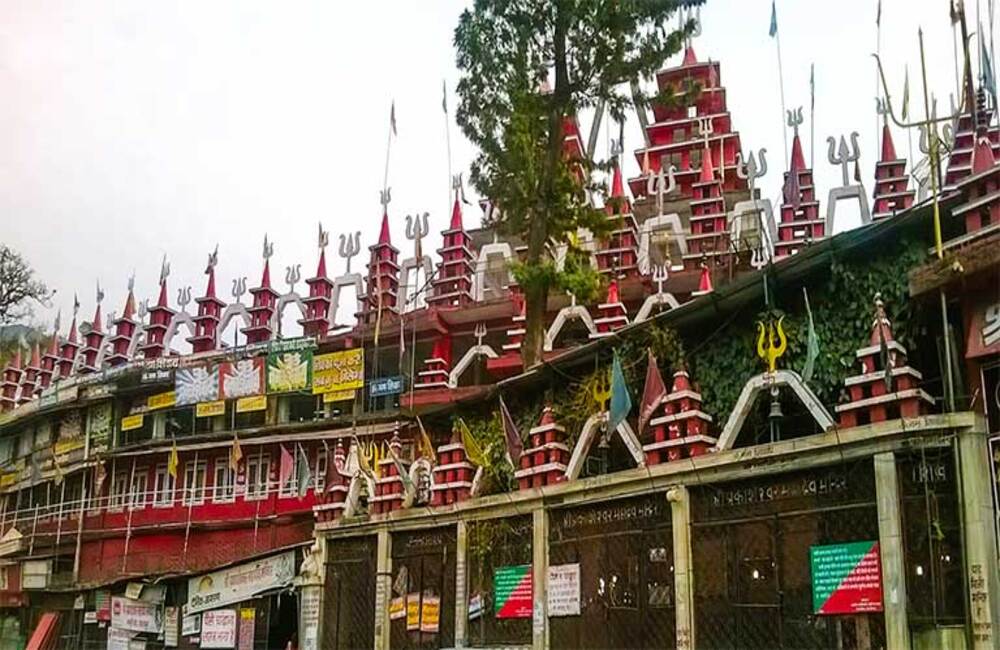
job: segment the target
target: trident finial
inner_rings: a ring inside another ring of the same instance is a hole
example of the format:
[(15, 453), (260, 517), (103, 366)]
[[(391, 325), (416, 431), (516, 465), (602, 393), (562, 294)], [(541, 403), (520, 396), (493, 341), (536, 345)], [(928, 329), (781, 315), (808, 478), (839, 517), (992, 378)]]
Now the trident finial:
[(884, 125), (888, 125), (889, 109), (888, 102), (884, 99), (880, 97), (875, 97), (876, 105), (876, 113), (882, 116)]
[(99, 278), (96, 283), (96, 301), (98, 305), (102, 302), (105, 296), (104, 292), (101, 287)]
[(61, 328), (61, 308), (57, 310), (57, 315), (54, 321), (54, 331), (56, 336), (58, 337), (58, 334)]
[(481, 323), (477, 323), (474, 329), (474, 335), (477, 340), (477, 346), (482, 346), (482, 342), (488, 331), (485, 323), (479, 322)]
[(849, 147), (846, 140), (842, 134), (840, 138), (836, 156), (834, 153), (834, 147), (837, 141), (832, 136), (827, 138), (828, 144), (828, 159), (831, 164), (837, 165), (841, 165), (843, 186), (848, 186), (850, 182), (849, 169), (848, 171), (849, 164), (859, 159), (858, 132), (852, 132), (850, 136), (851, 146)]
[(237, 303), (241, 302), (241, 298), (245, 293), (247, 289), (247, 277), (245, 276), (239, 278), (233, 279), (231, 295), (233, 296)]
[(591, 394), (598, 407), (601, 412), (607, 410), (607, 404), (612, 395), (611, 382), (611, 369), (609, 368), (607, 372), (596, 373), (591, 390)]
[(787, 123), (789, 127), (793, 128), (794, 135), (798, 135), (798, 127), (804, 122), (803, 113), (803, 109), (801, 106), (794, 109), (786, 111), (787, 115)]
[(324, 230), (321, 222), (319, 222), (318, 229), (318, 246), (321, 250), (325, 249), (329, 242), (329, 232)]
[(180, 307), (182, 312), (186, 311), (186, 306), (190, 303), (192, 294), (191, 287), (187, 286), (188, 287), (179, 288), (177, 302)]
[(391, 187), (387, 187), (380, 191), (380, 203), (383, 207), (383, 210), (386, 211), (388, 205), (391, 201)]
[(135, 276), (135, 269), (133, 269), (127, 281), (127, 288), (130, 293), (134, 290)]
[(159, 279), (159, 285), (164, 285), (170, 273), (170, 266), (165, 253), (162, 258), (160, 274)]
[(655, 173), (650, 173), (647, 178), (647, 195), (656, 195), (657, 214), (662, 215), (664, 211), (664, 196), (673, 192), (677, 186), (675, 178), (676, 166), (670, 165), (665, 172), (661, 165), (660, 170)]
[(351, 259), (360, 252), (360, 231), (356, 231), (353, 235), (347, 234), (339, 234), (339, 255), (346, 260), (346, 273), (350, 274)]
[(274, 246), (273, 241), (269, 243), (267, 234), (265, 235), (263, 246), (263, 259), (268, 260), (273, 254)]
[(285, 278), (286, 282), (289, 286), (289, 293), (294, 293), (295, 284), (301, 279), (301, 267), (300, 263), (295, 265), (286, 267), (286, 274)]
[(452, 176), (452, 188), (455, 192), (455, 196), (456, 200), (460, 200), (464, 203), (469, 203), (467, 202), (464, 190), (463, 173), (461, 172)]
[(74, 320), (76, 319), (80, 306), (80, 304), (77, 293), (74, 292), (73, 316)]
[(690, 34), (685, 40), (685, 45), (690, 47), (693, 38), (702, 35), (702, 23), (700, 17), (700, 7), (681, 7), (678, 11), (678, 25), (679, 29), (683, 29), (688, 22), (694, 21), (694, 25)]
[[(758, 356), (767, 364), (769, 372), (773, 374), (776, 370), (776, 362), (785, 352), (787, 348), (787, 339), (782, 326), (783, 317), (780, 317), (775, 327), (774, 323), (769, 323), (766, 329), (763, 323), (758, 322), (758, 326), (759, 332), (757, 346)], [(775, 334), (777, 334), (777, 342), (775, 339)]]
[(652, 266), (651, 273), (651, 279), (657, 284), (657, 294), (661, 295), (664, 294), (663, 285), (669, 277), (669, 265), (665, 263), (666, 264), (656, 265)]
[(144, 322), (149, 310), (148, 306), (149, 300), (147, 297), (139, 301), (137, 311), (140, 322)]
[[(409, 215), (406, 216), (406, 226), (405, 233), (406, 237), (414, 242), (414, 258), (419, 261), (423, 256), (422, 249), (422, 240), (429, 232), (429, 213), (425, 211), (423, 214)], [(456, 189), (456, 198), (458, 198), (459, 189)]]
[(745, 161), (742, 152), (737, 152), (737, 167), (736, 172), (738, 177), (749, 181), (749, 186), (752, 191), (755, 186), (756, 180), (764, 176), (767, 172), (766, 153), (766, 149), (762, 147), (759, 151), (759, 165), (752, 149)]
[(708, 147), (708, 142), (712, 133), (714, 133), (714, 125), (712, 117), (698, 117), (697, 121), (699, 133), (702, 137), (706, 148)]
[(204, 273), (207, 274), (211, 273), (213, 268), (217, 265), (218, 257), (218, 245), (217, 243), (212, 253), (209, 255), (207, 265)]

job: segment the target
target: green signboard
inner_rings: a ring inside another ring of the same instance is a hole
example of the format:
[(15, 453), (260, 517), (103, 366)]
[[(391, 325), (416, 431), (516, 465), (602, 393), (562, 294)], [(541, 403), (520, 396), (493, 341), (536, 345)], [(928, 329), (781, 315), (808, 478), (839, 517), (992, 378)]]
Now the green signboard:
[(821, 615), (854, 614), (878, 612), (883, 611), (879, 546), (877, 541), (862, 541), (810, 547), (810, 559), (814, 613)]
[(520, 618), (532, 618), (532, 576), (531, 565), (516, 565), (496, 568), (494, 572), (494, 605), (495, 615), (497, 619)]

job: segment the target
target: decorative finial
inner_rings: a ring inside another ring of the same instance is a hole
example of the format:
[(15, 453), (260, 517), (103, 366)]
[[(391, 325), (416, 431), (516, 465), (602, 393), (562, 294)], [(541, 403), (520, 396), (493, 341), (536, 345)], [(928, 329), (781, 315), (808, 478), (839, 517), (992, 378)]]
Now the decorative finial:
[(386, 211), (388, 205), (391, 201), (391, 187), (387, 187), (380, 191), (380, 203), (383, 207), (383, 210)]
[(329, 231), (324, 231), (321, 221), (318, 226), (318, 246), (321, 250), (325, 249), (329, 242)]
[(786, 111), (787, 115), (787, 123), (789, 127), (793, 128), (793, 133), (796, 137), (798, 134), (798, 127), (804, 122), (803, 113), (803, 109), (801, 106), (794, 109)]
[(61, 326), (61, 308), (57, 310), (57, 314), (54, 323), (54, 331), (57, 336), (60, 330)]
[(301, 278), (301, 267), (300, 263), (295, 265), (286, 267), (286, 274), (285, 278), (286, 282), (289, 286), (289, 293), (294, 293), (295, 285)]
[(102, 289), (100, 284), (100, 280), (97, 280), (96, 285), (96, 301), (99, 306), (103, 300), (105, 295)]
[(671, 165), (665, 170), (661, 167), (659, 171), (655, 173), (650, 173), (647, 178), (647, 196), (656, 195), (657, 214), (662, 215), (664, 211), (664, 196), (671, 193), (676, 189), (677, 185), (675, 178), (676, 167)]
[[(191, 299), (192, 291), (190, 286), (179, 288), (177, 301), (179, 306), (181, 307), (181, 312), (186, 311), (186, 306), (190, 303)], [(209, 266), (206, 273), (213, 267)]]
[(267, 234), (265, 234), (264, 242), (263, 247), (263, 259), (268, 260), (273, 254), (274, 246), (273, 242), (269, 243)]
[(880, 97), (875, 97), (876, 105), (876, 113), (882, 116), (884, 126), (888, 124), (889, 108), (887, 100)]
[(139, 301), (137, 311), (140, 322), (144, 322), (146, 316), (149, 310), (148, 305), (149, 301), (147, 297)]
[(360, 231), (356, 231), (353, 235), (347, 234), (339, 234), (339, 247), (338, 251), (340, 256), (346, 260), (346, 273), (350, 274), (351, 259), (360, 252)]
[(488, 330), (485, 323), (479, 322), (481, 323), (477, 323), (474, 329), (474, 335), (477, 340), (477, 346), (481, 347), (483, 339), (486, 335)]
[(213, 268), (217, 265), (218, 257), (218, 244), (216, 244), (213, 252), (208, 256), (208, 260), (206, 268), (204, 273), (207, 274), (211, 273)]
[(651, 280), (657, 284), (657, 294), (660, 295), (664, 294), (663, 285), (669, 277), (669, 265), (665, 263), (660, 265), (653, 265), (651, 272)]
[(758, 328), (759, 332), (758, 336), (757, 349), (758, 355), (767, 365), (769, 372), (773, 374), (776, 370), (776, 362), (785, 352), (787, 348), (787, 338), (782, 327), (783, 317), (778, 320), (776, 325), (772, 322), (768, 324), (766, 329), (763, 323), (758, 322)]
[(619, 139), (613, 138), (611, 140), (609, 152), (611, 159), (621, 155), (624, 151), (623, 139)]
[(166, 283), (167, 278), (170, 273), (170, 266), (165, 253), (162, 258), (160, 274), (159, 279), (159, 283), (161, 286)]
[(127, 284), (127, 288), (130, 293), (134, 291), (135, 275), (135, 269), (133, 269), (128, 279)]
[(244, 276), (240, 278), (233, 279), (232, 284), (232, 289), (231, 294), (237, 302), (241, 302), (241, 297), (246, 293), (247, 287), (247, 277)]
[(78, 296), (74, 291), (73, 317), (75, 321), (80, 307), (80, 303), (78, 297)]
[(850, 186), (849, 164), (855, 162), (859, 159), (858, 133), (853, 131), (850, 136), (851, 146), (849, 147), (846, 140), (843, 135), (840, 136), (839, 145), (835, 156), (834, 149), (836, 142), (835, 138), (831, 136), (827, 138), (828, 144), (828, 159), (831, 164), (837, 165), (841, 165), (843, 186)]
[(698, 117), (697, 121), (699, 132), (703, 139), (706, 148), (708, 148), (708, 142), (712, 133), (714, 132), (714, 125), (712, 117)]
[(745, 160), (741, 151), (737, 153), (737, 165), (736, 174), (740, 179), (748, 180), (750, 188), (754, 188), (756, 180), (764, 176), (767, 172), (766, 153), (766, 148), (761, 148), (758, 155), (759, 162), (752, 149)]
[[(419, 250), (420, 242), (429, 232), (429, 213), (425, 211), (423, 214), (407, 215), (405, 234), (407, 238), (415, 242), (415, 245)], [(416, 257), (421, 257), (418, 253)]]

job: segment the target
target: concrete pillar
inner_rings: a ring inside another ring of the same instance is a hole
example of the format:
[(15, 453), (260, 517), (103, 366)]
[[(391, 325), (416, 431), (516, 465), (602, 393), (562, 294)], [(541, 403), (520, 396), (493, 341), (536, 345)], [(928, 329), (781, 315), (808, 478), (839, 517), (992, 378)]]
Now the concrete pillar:
[(390, 644), (389, 600), (391, 596), (392, 565), (391, 556), (391, 533), (386, 529), (380, 529), (377, 536), (376, 579), (375, 608), (375, 636), (373, 646), (374, 650), (389, 650)]
[(693, 573), (690, 537), (690, 497), (688, 489), (683, 486), (676, 486), (667, 491), (667, 499), (671, 506), (672, 524), (675, 593), (675, 610), (676, 650), (689, 650), (695, 647), (695, 641)]
[(468, 523), (464, 520), (457, 521), (456, 540), (455, 617), (455, 648), (467, 648), (468, 640), (468, 570), (467, 557), (468, 535)]
[(960, 491), (962, 498), (965, 550), (966, 581), (969, 591), (969, 606), (972, 646), (973, 650), (995, 649), (1000, 641), (1000, 579), (996, 551), (996, 533), (994, 519), (989, 452), (986, 438), (982, 431), (971, 430), (960, 433), (957, 439), (958, 460), (960, 464)]
[(548, 545), (548, 530), (549, 526), (548, 513), (543, 507), (533, 511), (532, 564), (533, 598), (532, 646), (533, 650), (548, 650), (550, 646), (547, 610)]
[(323, 605), (326, 559), (326, 543), (318, 536), (313, 545), (304, 551), (305, 557), (294, 582), (299, 589), (299, 650), (321, 650), (320, 646)]
[(879, 531), (879, 542), (883, 588), (884, 614), (886, 629), (886, 642), (888, 648), (911, 648), (911, 643), (907, 612), (904, 552), (896, 462), (893, 452), (885, 452), (873, 456)]

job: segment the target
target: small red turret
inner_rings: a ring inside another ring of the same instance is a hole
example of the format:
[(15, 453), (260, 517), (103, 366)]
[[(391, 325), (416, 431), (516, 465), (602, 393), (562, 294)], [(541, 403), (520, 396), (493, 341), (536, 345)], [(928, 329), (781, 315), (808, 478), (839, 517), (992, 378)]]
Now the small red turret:
[(215, 281), (215, 274), (214, 270), (218, 259), (218, 245), (209, 257), (205, 273), (208, 277), (204, 296), (195, 299), (198, 306), (198, 313), (192, 319), (195, 324), (195, 334), (187, 339), (191, 345), (194, 353), (204, 352), (218, 349), (218, 327), (224, 302), (216, 296)]
[(277, 306), (278, 293), (271, 285), (269, 260), (273, 252), (273, 243), (269, 243), (265, 234), (264, 247), (264, 265), (260, 285), (249, 290), (253, 297), (253, 303), (248, 309), (251, 321), (250, 326), (242, 329), (248, 344), (264, 342), (270, 340), (274, 332), (272, 324)]
[(315, 276), (306, 280), (309, 290), (309, 296), (303, 299), (306, 306), (306, 316), (298, 321), (303, 326), (303, 332), (305, 336), (324, 337), (330, 328), (332, 315), (330, 313), (334, 284), (328, 277), (325, 256), (325, 249), (328, 243), (328, 233), (324, 231), (320, 223), (319, 230), (319, 241), (320, 255)]

